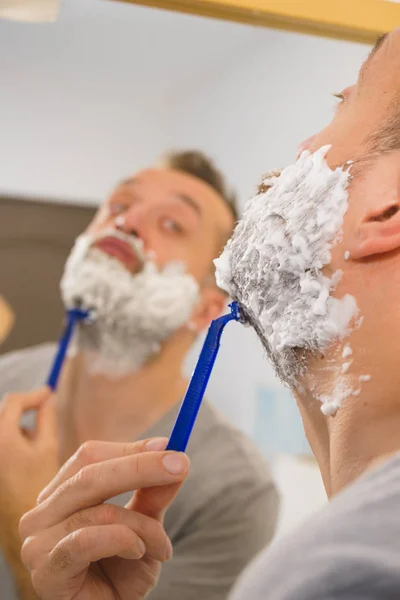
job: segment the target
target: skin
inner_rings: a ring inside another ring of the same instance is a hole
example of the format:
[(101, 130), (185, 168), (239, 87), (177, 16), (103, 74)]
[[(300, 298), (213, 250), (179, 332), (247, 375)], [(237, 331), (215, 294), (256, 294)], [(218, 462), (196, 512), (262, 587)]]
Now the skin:
[[(0, 503), (0, 523), (6, 533), (0, 540), (16, 580), (21, 600), (29, 600), (36, 597), (31, 586), (26, 585), (26, 573), (19, 560), (20, 546), (17, 525), (19, 519), (28, 509), (33, 507), (40, 491), (54, 476), (61, 465), (87, 440), (122, 441), (137, 439), (177, 403), (181, 401), (188, 384), (182, 374), (183, 360), (198, 333), (208, 326), (209, 322), (220, 314), (227, 302), (226, 295), (216, 287), (212, 261), (228, 237), (233, 226), (233, 218), (224, 201), (214, 189), (196, 177), (172, 169), (148, 169), (119, 184), (99, 210), (88, 231), (99, 232), (106, 228), (123, 229), (126, 233), (138, 236), (143, 242), (144, 250), (155, 253), (157, 263), (161, 266), (173, 260), (182, 260), (200, 285), (200, 298), (188, 323), (168, 340), (158, 355), (140, 371), (116, 380), (88, 373), (84, 360), (80, 355), (66, 362), (56, 396), (51, 399), (49, 390), (42, 390), (34, 402), (30, 395), (11, 395), (2, 407), (0, 413), (0, 431), (4, 430), (0, 443), (4, 449), (0, 463), (0, 488), (7, 490)], [(41, 412), (42, 403), (52, 407), (43, 413), (48, 428), (38, 426), (32, 434), (37, 443), (27, 440), (18, 420), (28, 406)], [(46, 446), (46, 433), (52, 423), (52, 448)], [(8, 409), (18, 414), (18, 418), (7, 420)], [(42, 466), (42, 448), (46, 448), (46, 466)], [(108, 418), (112, 407), (113, 419)]]

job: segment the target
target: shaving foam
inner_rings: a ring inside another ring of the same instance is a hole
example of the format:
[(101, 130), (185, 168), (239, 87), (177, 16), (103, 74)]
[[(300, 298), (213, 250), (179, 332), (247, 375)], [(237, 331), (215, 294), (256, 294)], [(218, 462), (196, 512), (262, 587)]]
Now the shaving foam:
[[(198, 299), (199, 287), (193, 277), (186, 272), (185, 264), (172, 261), (160, 269), (150, 256), (144, 254), (141, 241), (111, 228), (97, 236), (85, 234), (78, 238), (67, 261), (61, 283), (61, 292), (65, 306), (69, 308), (79, 302), (96, 314), (96, 321), (90, 325), (80, 324), (73, 345), (73, 352), (83, 352), (88, 361), (89, 371), (117, 377), (137, 371), (153, 356), (159, 352), (164, 341), (187, 322)], [(139, 274), (132, 274), (117, 260), (92, 245), (98, 240), (111, 235), (127, 243), (144, 266)]]
[[(358, 310), (354, 297), (348, 294), (339, 299), (331, 296), (341, 276), (340, 270), (332, 273), (326, 268), (331, 262), (331, 248), (340, 241), (342, 224), (348, 205), (349, 170), (341, 168), (330, 169), (325, 159), (330, 146), (325, 146), (313, 154), (305, 150), (296, 162), (282, 171), (279, 177), (273, 176), (264, 180), (260, 193), (247, 203), (243, 217), (216, 263), (218, 284), (240, 303), (245, 316), (256, 330), (264, 345), (278, 375), (285, 384), (297, 388), (297, 378), (304, 374), (308, 354), (320, 355), (337, 340), (345, 338), (350, 332)], [(324, 413), (333, 414), (342, 400), (351, 393), (342, 376), (338, 380), (334, 395), (335, 399), (321, 397)]]
[(346, 344), (343, 349), (342, 354), (342, 358), (345, 359), (351, 356), (352, 354), (352, 350), (350, 345), (348, 344)]
[(360, 375), (359, 377), (359, 381), (362, 383), (369, 382), (371, 380), (371, 376), (369, 375)]

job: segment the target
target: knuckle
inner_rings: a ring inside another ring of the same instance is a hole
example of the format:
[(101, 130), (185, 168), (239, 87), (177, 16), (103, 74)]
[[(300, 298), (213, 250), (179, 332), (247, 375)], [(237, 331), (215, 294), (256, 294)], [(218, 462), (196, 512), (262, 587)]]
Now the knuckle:
[(33, 536), (28, 536), (25, 540), (21, 548), (21, 560), (25, 567), (29, 570), (31, 569), (38, 555), (38, 547), (36, 538)]
[(34, 529), (34, 520), (35, 510), (33, 509), (27, 513), (22, 516), (19, 522), (19, 534), (22, 541), (29, 537), (31, 533)]
[(123, 458), (124, 457), (130, 456), (136, 451), (141, 451), (143, 446), (145, 445), (145, 442), (141, 441), (137, 441), (139, 442), (127, 443), (123, 444), (121, 448), (121, 453)]
[(121, 521), (122, 517), (122, 509), (112, 504), (102, 504), (98, 509), (98, 519), (100, 525), (105, 525), (117, 523)]
[(151, 523), (152, 523), (153, 532), (157, 539), (161, 540), (165, 540), (167, 537), (167, 535), (162, 524), (158, 521), (153, 519)]
[(98, 442), (92, 441), (87, 441), (82, 444), (75, 454), (75, 459), (81, 466), (85, 466), (90, 464), (94, 462), (96, 458), (98, 449)]
[[(70, 534), (69, 539), (71, 547), (74, 555), (78, 555), (85, 554), (90, 542), (89, 537), (88, 529), (84, 528), (81, 528)], [(68, 560), (71, 561), (71, 552), (68, 552)], [(67, 568), (70, 563), (69, 563), (63, 568)]]
[(148, 518), (139, 518), (137, 522), (136, 532), (141, 538), (146, 539), (150, 537), (160, 542), (164, 539), (165, 535), (164, 529), (160, 522), (159, 522), (154, 519), (146, 517)]
[(88, 465), (83, 467), (68, 481), (69, 485), (73, 485), (77, 484), (80, 487), (87, 488), (93, 486), (98, 478), (96, 474), (97, 470), (92, 465)]

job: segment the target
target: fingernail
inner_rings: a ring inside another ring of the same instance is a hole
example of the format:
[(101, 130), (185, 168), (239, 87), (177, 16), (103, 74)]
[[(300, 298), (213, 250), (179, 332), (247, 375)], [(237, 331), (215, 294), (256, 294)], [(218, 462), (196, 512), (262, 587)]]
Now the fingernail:
[(165, 449), (167, 444), (168, 440), (167, 438), (156, 438), (149, 440), (146, 444), (146, 450), (153, 451), (161, 451)]
[(187, 467), (187, 464), (183, 454), (179, 453), (173, 453), (169, 454), (163, 458), (163, 463), (166, 470), (170, 473), (174, 475), (178, 475), (184, 473)]
[(145, 545), (143, 541), (139, 536), (137, 539), (137, 544), (140, 552), (143, 557), (144, 553), (145, 555), (146, 549)]
[(173, 554), (173, 547), (171, 542), (169, 538), (167, 540), (167, 547), (166, 560), (170, 560), (172, 558)]

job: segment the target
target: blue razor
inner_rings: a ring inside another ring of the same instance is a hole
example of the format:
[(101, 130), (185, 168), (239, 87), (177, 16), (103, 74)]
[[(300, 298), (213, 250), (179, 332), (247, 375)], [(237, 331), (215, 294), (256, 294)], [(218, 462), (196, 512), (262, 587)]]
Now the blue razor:
[(211, 322), (208, 332), (195, 369), (190, 382), (184, 399), (182, 403), (173, 429), (166, 449), (181, 452), (185, 451), (210, 377), (220, 346), (221, 335), (227, 323), (233, 320), (240, 321), (240, 310), (237, 302), (234, 302), (229, 305), (231, 312)]
[(69, 344), (75, 329), (77, 323), (82, 320), (88, 319), (90, 315), (89, 311), (85, 311), (78, 308), (68, 309), (66, 315), (66, 323), (62, 334), (59, 340), (57, 352), (55, 357), (47, 380), (47, 384), (53, 392), (56, 390), (61, 371)]

